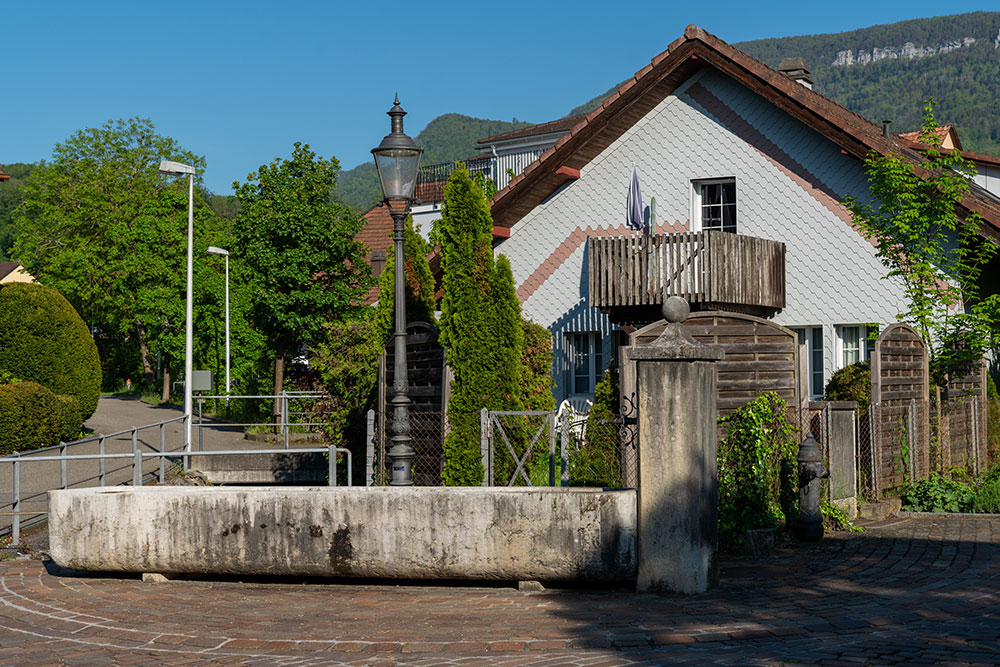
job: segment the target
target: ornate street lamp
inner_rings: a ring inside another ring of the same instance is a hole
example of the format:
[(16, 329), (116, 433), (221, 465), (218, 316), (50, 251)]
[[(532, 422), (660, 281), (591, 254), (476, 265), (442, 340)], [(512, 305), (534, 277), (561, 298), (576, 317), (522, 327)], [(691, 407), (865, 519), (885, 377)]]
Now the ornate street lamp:
[(391, 485), (412, 485), (412, 462), (414, 451), (411, 446), (407, 368), (406, 359), (406, 323), (404, 261), (404, 241), (405, 219), (412, 203), (420, 157), (422, 150), (403, 131), (403, 117), (406, 113), (400, 106), (397, 94), (392, 108), (387, 113), (391, 119), (391, 131), (376, 148), (372, 149), (384, 197), (383, 201), (389, 209), (394, 225), (395, 302), (394, 361), (394, 395), (391, 401), (393, 407), (392, 444), (389, 453), (391, 468)]

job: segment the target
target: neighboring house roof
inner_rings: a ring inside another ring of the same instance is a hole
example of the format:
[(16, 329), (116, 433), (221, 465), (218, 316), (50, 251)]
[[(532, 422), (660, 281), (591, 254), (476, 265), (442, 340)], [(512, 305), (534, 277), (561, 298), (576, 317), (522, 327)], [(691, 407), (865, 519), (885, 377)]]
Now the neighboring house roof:
[[(949, 124), (937, 127), (934, 132), (938, 146), (946, 150), (951, 150), (956, 148), (961, 151), (963, 150), (960, 139), (954, 126)], [(920, 135), (922, 131), (916, 131), (903, 133), (898, 136), (916, 144), (920, 144)]]
[[(580, 119), (572, 129), (493, 197), (491, 204), (495, 226), (510, 228), (567, 182), (579, 176), (578, 172), (701, 68), (708, 66), (724, 73), (838, 145), (844, 153), (862, 159), (871, 152), (900, 154), (918, 164), (923, 160), (911, 143), (895, 135), (883, 136), (883, 128), (774, 70), (695, 25), (689, 25), (682, 36), (622, 85), (597, 108)], [(984, 232), (1000, 242), (1000, 199), (974, 185), (962, 203), (966, 208), (978, 211), (985, 221)]]
[(578, 122), (585, 117), (582, 115), (574, 115), (535, 125), (480, 139), (476, 142), (481, 145), (558, 132), (565, 132), (573, 128)]
[(10, 179), (10, 175), (4, 172), (1, 166), (0, 169), (0, 182)]
[(23, 269), (18, 261), (6, 261), (0, 263), (0, 284), (18, 282), (35, 282), (34, 277), (29, 273)]
[[(372, 267), (374, 275), (377, 279), (385, 265), (388, 250), (393, 246), (393, 222), (387, 205), (378, 204), (362, 215), (365, 220), (364, 228), (356, 235), (355, 240), (364, 243), (370, 251), (366, 254), (366, 260)], [(378, 298), (379, 285), (377, 281), (370, 289), (363, 302), (366, 306), (375, 303)]]
[[(355, 236), (355, 240), (363, 243), (370, 249), (366, 256), (366, 261), (371, 265), (376, 279), (381, 275), (386, 263), (387, 253), (394, 246), (393, 233), (393, 221), (387, 205), (378, 204), (362, 215), (366, 222), (361, 231)], [(439, 299), (442, 295), (439, 284), (441, 279), (440, 256), (440, 248), (435, 248), (428, 256), (428, 261), (433, 275), (438, 284), (435, 297)], [(377, 281), (371, 288), (363, 301), (364, 305), (371, 305), (378, 300), (379, 285)]]

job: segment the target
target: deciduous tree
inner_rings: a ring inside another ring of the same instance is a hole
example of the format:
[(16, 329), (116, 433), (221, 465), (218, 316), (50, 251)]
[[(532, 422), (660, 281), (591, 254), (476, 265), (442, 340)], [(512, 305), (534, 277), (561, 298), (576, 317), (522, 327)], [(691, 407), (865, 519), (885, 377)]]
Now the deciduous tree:
[(288, 357), (298, 354), (302, 345), (317, 339), (324, 322), (350, 318), (359, 311), (361, 301), (373, 279), (364, 258), (364, 245), (353, 239), (363, 226), (360, 218), (331, 196), (339, 166), (335, 158), (325, 159), (314, 154), (307, 145), (296, 142), (290, 158), (278, 158), (249, 175), (246, 183), (234, 183), (239, 206), (234, 233), (237, 253), (243, 258), (251, 275), (252, 303), (251, 320), (273, 349), (275, 358), (274, 393), (279, 393), (283, 387), (284, 366)]

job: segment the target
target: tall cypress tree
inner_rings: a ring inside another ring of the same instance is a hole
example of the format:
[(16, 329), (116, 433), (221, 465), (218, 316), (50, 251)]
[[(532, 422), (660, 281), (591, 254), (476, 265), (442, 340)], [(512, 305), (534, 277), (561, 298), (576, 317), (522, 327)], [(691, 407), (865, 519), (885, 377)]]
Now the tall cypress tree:
[(445, 463), (442, 478), (447, 485), (479, 485), (484, 473), (481, 461), (479, 411), (484, 407), (495, 410), (517, 409), (520, 405), (518, 384), (522, 341), (520, 306), (516, 298), (509, 262), (504, 257), (494, 262), (492, 250), (492, 221), (484, 191), (471, 180), (468, 170), (460, 169), (453, 173), (445, 187), (445, 206), (439, 229), (442, 252), (443, 289), (441, 325), (441, 340), (455, 375), (448, 407), (449, 433), (444, 443)]

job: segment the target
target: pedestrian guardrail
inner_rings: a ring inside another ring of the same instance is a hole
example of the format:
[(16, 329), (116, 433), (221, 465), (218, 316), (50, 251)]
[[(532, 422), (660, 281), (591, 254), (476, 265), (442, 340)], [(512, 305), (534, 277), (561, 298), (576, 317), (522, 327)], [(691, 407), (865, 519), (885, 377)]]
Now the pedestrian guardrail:
[[(199, 451), (184, 450), (183, 442), (179, 449), (166, 449), (165, 426), (170, 423), (187, 420), (186, 415), (151, 424), (86, 438), (76, 441), (0, 457), (0, 464), (10, 463), (12, 467), (12, 502), (0, 505), (0, 515), (12, 517), (11, 526), (0, 528), (0, 535), (10, 534), (12, 545), (19, 545), (22, 529), (42, 521), (48, 510), (22, 510), (22, 503), (46, 497), (49, 490), (86, 486), (95, 480), (98, 487), (105, 487), (107, 475), (132, 467), (132, 486), (141, 486), (143, 482), (143, 459), (160, 459), (155, 477), (162, 483), (165, 477), (167, 459), (182, 460), (184, 469), (188, 469), (188, 458), (195, 456), (243, 455), (254, 454), (274, 454), (274, 449)], [(22, 465), (43, 462), (60, 462), (60, 484), (25, 496), (21, 495)], [(288, 453), (301, 454), (327, 453), (329, 460), (329, 486), (337, 486), (337, 454), (344, 453), (347, 464), (347, 485), (352, 486), (352, 454), (347, 448), (331, 446), (292, 449)], [(67, 467), (71, 461), (96, 460), (99, 466), (97, 474), (69, 483)], [(159, 451), (144, 452), (139, 447), (139, 433), (151, 429), (159, 429)], [(132, 452), (106, 453), (105, 448), (106, 440), (131, 435)], [(86, 454), (69, 454), (72, 448), (98, 442), (98, 453)], [(130, 464), (108, 470), (106, 462), (128, 460)], [(29, 517), (28, 522), (22, 524), (22, 515)], [(59, 452), (51, 455), (47, 452)]]

